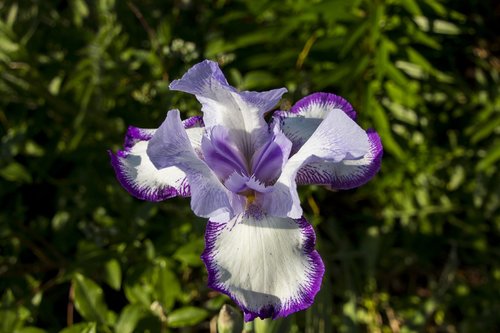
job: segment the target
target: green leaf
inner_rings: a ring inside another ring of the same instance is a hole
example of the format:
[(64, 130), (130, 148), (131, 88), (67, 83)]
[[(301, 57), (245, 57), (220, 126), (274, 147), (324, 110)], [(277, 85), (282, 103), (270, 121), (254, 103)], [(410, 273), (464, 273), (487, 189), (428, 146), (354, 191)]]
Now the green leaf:
[(203, 239), (197, 239), (192, 241), (191, 241), (186, 244), (182, 246), (175, 252), (173, 257), (183, 263), (189, 266), (202, 266), (203, 264), (200, 257), (200, 253), (203, 251), (204, 243)]
[(434, 10), (434, 12), (440, 16), (445, 16), (448, 12), (447, 8), (436, 0), (424, 0), (425, 3)]
[(22, 165), (16, 162), (12, 162), (0, 170), (0, 176), (9, 181), (21, 183), (32, 183), (32, 178), (28, 170)]
[(115, 325), (115, 332), (124, 333), (129, 333), (133, 332), (137, 325), (140, 319), (144, 316), (145, 312), (143, 306), (139, 304), (128, 304), (122, 311)]
[(127, 278), (124, 284), (124, 292), (126, 296), (130, 303), (140, 303), (147, 307), (153, 302), (152, 295), (155, 291), (155, 285), (151, 281), (155, 276), (157, 274), (154, 270), (150, 265), (150, 262), (145, 266), (139, 266), (135, 267), (127, 273)]
[(366, 36), (367, 32), (369, 31), (370, 25), (368, 20), (366, 20), (361, 24), (351, 33), (350, 33), (348, 38), (344, 45), (340, 51), (340, 57), (342, 58), (346, 56), (351, 50), (355, 44), (359, 44), (359, 40)]
[(276, 86), (278, 82), (277, 78), (273, 75), (265, 71), (251, 71), (246, 74), (243, 79), (240, 89), (245, 90), (263, 89), (270, 88)]
[(427, 17), (423, 16), (417, 16), (413, 18), (415, 22), (422, 31), (429, 32), (431, 31), (438, 34), (455, 35), (460, 34), (460, 28), (454, 24), (450, 22), (442, 20), (434, 20), (430, 21)]
[(268, 319), (264, 319), (264, 320), (257, 318), (254, 321), (254, 333), (273, 333), (290, 332), (291, 324), (291, 319), (289, 316), (288, 318)]
[(455, 35), (457, 35), (461, 33), (460, 28), (454, 24), (450, 22), (442, 20), (435, 20), (433, 23), (433, 31), (440, 34)]
[[(495, 118), (491, 117), (491, 118), (484, 121), (473, 127), (474, 131), (473, 133), (474, 133), (471, 137), (471, 142), (473, 143), (477, 143), (493, 135), (500, 127), (500, 117)], [(472, 132), (472, 130), (468, 131)]]
[(106, 304), (104, 303), (103, 292), (101, 288), (93, 281), (78, 273), (77, 272), (72, 280), (74, 288), (74, 296), (75, 306), (77, 310), (85, 319), (103, 324), (107, 322), (107, 317), (108, 310)]
[(403, 0), (401, 3), (403, 7), (405, 7), (406, 10), (414, 16), (417, 16), (422, 14), (422, 13), (418, 4), (415, 0)]
[(119, 263), (116, 259), (112, 259), (105, 263), (105, 276), (104, 278), (108, 285), (114, 289), (116, 290), (120, 290), (121, 286), (122, 277), (122, 273), (121, 268)]
[(434, 68), (431, 64), (425, 57), (414, 49), (409, 47), (407, 49), (408, 56), (410, 61), (411, 62), (418, 65), (423, 69), (428, 72), (432, 72), (436, 70)]
[(76, 26), (79, 27), (81, 26), (84, 19), (85, 18), (89, 15), (89, 10), (84, 0), (72, 0), (70, 3), (73, 13), (73, 20)]
[(421, 80), (425, 79), (427, 76), (419, 65), (414, 64), (409, 62), (399, 60), (395, 62), (395, 64), (396, 68), (400, 69), (412, 78), (416, 79)]
[(19, 6), (17, 3), (13, 3), (8, 12), (7, 18), (5, 23), (11, 30), (16, 20), (18, 14)]
[(387, 65), (389, 62), (389, 43), (390, 43), (387, 38), (383, 37), (376, 52), (375, 62), (376, 64), (376, 68), (375, 66), (376, 71), (377, 81), (381, 81), (384, 76)]
[[(402, 87), (406, 87), (409, 85), (410, 81), (405, 75), (398, 70), (398, 68), (390, 63), (388, 63), (387, 66), (387, 73), (386, 71), (387, 76), (393, 80), (394, 82)], [(396, 64), (400, 63), (397, 60)]]
[(432, 37), (428, 34), (420, 30), (415, 30), (412, 35), (412, 38), (417, 42), (421, 44), (437, 50), (441, 50), (442, 46), (436, 39)]
[(13, 332), (19, 322), (18, 314), (13, 310), (4, 309), (6, 310), (0, 310), (0, 332), (5, 333), (9, 332)]
[(171, 39), (171, 31), (170, 20), (166, 19), (165, 19), (160, 22), (160, 23), (157, 30), (157, 34), (158, 44), (164, 46), (168, 45), (170, 43)]
[(207, 310), (200, 308), (191, 306), (187, 306), (173, 311), (167, 316), (168, 320), (168, 325), (174, 328), (190, 326), (195, 325), (203, 320), (208, 317), (209, 313)]
[(405, 155), (403, 151), (392, 135), (388, 118), (382, 106), (377, 102), (371, 103), (372, 112), (375, 123), (375, 127), (379, 131), (384, 149), (390, 152), (395, 155), (398, 159), (403, 160)]
[(15, 333), (46, 333), (47, 331), (43, 329), (31, 326), (27, 326), (29, 327), (24, 327), (15, 331)]
[(158, 299), (165, 311), (170, 310), (173, 306), (177, 297), (182, 293), (181, 287), (179, 282), (176, 276), (169, 268), (165, 260), (160, 260), (158, 264), (157, 269), (158, 274), (157, 277), (156, 290), (156, 294)]
[(497, 141), (496, 143), (498, 143), (492, 147), (486, 154), (484, 158), (477, 164), (477, 170), (480, 171), (484, 171), (495, 164), (500, 160), (500, 146)]
[(59, 333), (96, 333), (96, 323), (92, 322), (87, 322), (83, 323), (79, 323), (66, 328), (60, 331)]

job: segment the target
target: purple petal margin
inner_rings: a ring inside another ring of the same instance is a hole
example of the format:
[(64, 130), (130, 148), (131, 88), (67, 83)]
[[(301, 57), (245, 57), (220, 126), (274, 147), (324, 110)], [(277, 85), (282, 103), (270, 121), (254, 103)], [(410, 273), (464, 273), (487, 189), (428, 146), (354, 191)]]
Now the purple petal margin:
[(122, 158), (126, 158), (128, 154), (126, 151), (118, 151), (115, 156), (112, 151), (108, 150), (112, 165), (115, 171), (116, 176), (119, 182), (130, 194), (139, 199), (154, 202), (158, 202), (177, 196), (186, 197), (190, 196), (190, 187), (186, 180), (182, 182), (182, 186), (179, 190), (171, 186), (167, 186), (159, 187), (153, 190), (146, 187), (141, 187), (133, 183), (127, 176), (123, 166), (118, 159)]
[[(161, 185), (155, 188), (146, 187), (142, 187), (133, 181), (128, 174), (125, 166), (121, 161), (125, 160), (131, 153), (132, 148), (141, 141), (149, 141), (155, 133), (156, 129), (147, 129), (129, 126), (124, 141), (124, 150), (120, 150), (115, 154), (109, 150), (108, 151), (113, 169), (120, 184), (132, 195), (138, 199), (155, 202), (162, 201), (177, 196), (186, 197), (190, 197), (190, 187), (185, 178), (178, 188), (167, 185)], [(194, 116), (183, 121), (184, 128), (188, 129), (191, 128), (204, 126), (202, 116)]]
[(125, 151), (129, 151), (137, 142), (142, 141), (149, 141), (153, 135), (155, 131), (155, 129), (145, 129), (132, 126), (129, 126), (125, 137), (124, 144)]
[[(383, 153), (383, 149), (380, 137), (373, 129), (368, 129), (367, 133), (370, 146), (370, 154), (372, 158), (369, 164), (358, 166), (349, 166), (353, 172), (352, 176), (347, 175), (339, 176), (335, 173), (335, 169), (336, 165), (346, 168), (349, 167), (338, 163), (334, 164), (326, 162), (320, 163), (317, 168), (314, 164), (306, 165), (298, 171), (296, 180), (299, 185), (314, 184), (321, 185), (325, 185), (332, 189), (341, 190), (353, 189), (365, 184), (380, 170)], [(354, 173), (358, 170), (358, 174)]]
[(368, 129), (367, 133), (370, 144), (370, 152), (373, 156), (373, 160), (364, 169), (363, 176), (356, 178), (353, 180), (344, 180), (340, 179), (336, 182), (332, 181), (329, 186), (333, 189), (340, 189), (345, 190), (355, 188), (365, 184), (380, 170), (383, 153), (383, 148), (380, 137), (376, 131), (372, 129)]
[(352, 106), (349, 102), (342, 97), (334, 94), (329, 93), (317, 92), (319, 93), (314, 93), (303, 98), (296, 102), (289, 112), (300, 115), (302, 113), (309, 107), (313, 104), (317, 104), (325, 108), (329, 109), (333, 109), (338, 108), (345, 112), (351, 119), (356, 120), (357, 115)]
[(184, 128), (187, 129), (197, 127), (204, 127), (203, 117), (201, 116), (193, 116), (183, 121)]
[(201, 258), (205, 265), (208, 273), (208, 286), (213, 289), (227, 295), (241, 308), (244, 313), (244, 318), (247, 322), (253, 320), (258, 317), (262, 319), (269, 318), (274, 319), (287, 316), (291, 314), (305, 309), (311, 306), (317, 293), (319, 291), (324, 273), (324, 265), (319, 254), (315, 249), (315, 245), (316, 237), (313, 228), (304, 217), (295, 221), (305, 237), (304, 245), (301, 250), (304, 255), (307, 256), (312, 268), (309, 277), (308, 285), (302, 286), (297, 299), (291, 300), (289, 304), (284, 305), (279, 303), (263, 305), (258, 312), (252, 311), (239, 301), (236, 298), (223, 284), (217, 281), (221, 270), (213, 259), (213, 255), (217, 238), (228, 225), (227, 223), (215, 223), (208, 220), (205, 236), (205, 248), (201, 256)]

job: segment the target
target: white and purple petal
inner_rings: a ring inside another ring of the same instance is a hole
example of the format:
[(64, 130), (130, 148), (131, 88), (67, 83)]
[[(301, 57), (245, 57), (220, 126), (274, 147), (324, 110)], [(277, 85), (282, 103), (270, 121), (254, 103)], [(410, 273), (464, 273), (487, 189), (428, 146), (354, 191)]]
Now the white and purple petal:
[(128, 126), (127, 132), (125, 136), (124, 145), (125, 150), (128, 150), (132, 148), (135, 144), (141, 141), (149, 141), (153, 135), (156, 130), (157, 129), (150, 129), (140, 128), (132, 126)]
[(323, 119), (330, 110), (339, 109), (346, 113), (351, 119), (356, 120), (356, 113), (351, 104), (342, 97), (334, 94), (318, 92), (319, 93), (314, 93), (303, 98), (294, 104), (289, 113), (291, 113), (303, 116), (307, 118), (318, 118)]
[(229, 131), (234, 142), (245, 155), (251, 155), (253, 151), (262, 145), (269, 135), (268, 128), (263, 115), (277, 104), (286, 89), (277, 89), (265, 92), (239, 92), (233, 87), (229, 85), (218, 65), (212, 61), (205, 60), (191, 68), (181, 79), (173, 81), (170, 85), (170, 89), (194, 94), (202, 105), (203, 118), (207, 128), (218, 125), (226, 127)]
[[(146, 152), (148, 142), (154, 134), (157, 129), (146, 129), (130, 126), (127, 131), (124, 144), (124, 150), (119, 151), (115, 154), (109, 151), (112, 166), (121, 185), (132, 195), (142, 200), (153, 201), (162, 201), (177, 196), (185, 197), (190, 195), (190, 188), (185, 173), (175, 166), (159, 170), (152, 164)], [(203, 125), (201, 117), (193, 117), (184, 121), (183, 125), (186, 129), (190, 141), (193, 148), (199, 150), (202, 135)]]
[(296, 179), (297, 183), (301, 185), (308, 184), (327, 185), (330, 189), (343, 190), (358, 187), (368, 182), (380, 169), (383, 150), (379, 135), (373, 130), (368, 130), (367, 133), (369, 141), (370, 147), (367, 153), (363, 157), (358, 159), (344, 160), (338, 163), (326, 162), (312, 162), (305, 165), (298, 171)]
[(150, 140), (147, 149), (147, 154), (155, 167), (160, 170), (174, 166), (180, 169), (185, 173), (190, 185), (191, 195), (191, 207), (194, 213), (199, 216), (212, 218), (220, 222), (229, 220), (235, 213), (234, 209), (231, 205), (233, 194), (226, 189), (215, 174), (204, 161), (200, 159), (192, 145), (180, 119), (180, 114), (178, 110), (172, 110), (167, 113), (166, 119), (158, 129)]
[(304, 218), (296, 219), (271, 217), (263, 215), (258, 218), (248, 215), (238, 217), (228, 223), (214, 223), (209, 221), (205, 235), (206, 247), (201, 257), (208, 269), (208, 286), (230, 296), (244, 312), (246, 322), (258, 317), (263, 318), (274, 318), (283, 317), (310, 306), (319, 290), (324, 270), (324, 266), (318, 253), (314, 250), (315, 238), (313, 228)]
[(293, 143), (292, 154), (296, 153), (300, 148), (310, 137), (319, 125), (326, 117), (331, 110), (341, 110), (352, 119), (356, 121), (356, 113), (350, 103), (343, 98), (334, 94), (326, 93), (314, 93), (299, 100), (292, 108), (289, 112), (280, 111), (275, 113), (273, 121), (280, 122), (282, 130), (285, 134)]
[(275, 184), (273, 191), (262, 195), (260, 199), (260, 204), (269, 215), (294, 218), (299, 218), (302, 214), (302, 210), (296, 187), (296, 176), (300, 168), (305, 165), (312, 162), (324, 162), (337, 163), (342, 161), (362, 158), (369, 150), (370, 146), (368, 136), (364, 130), (360, 127), (344, 112), (339, 109), (332, 109), (326, 116), (309, 138), (300, 148), (295, 154), (290, 157), (283, 169), (281, 175)]
[(166, 168), (161, 170), (157, 170), (146, 155), (147, 141), (141, 141), (130, 147), (128, 151), (119, 151), (115, 154), (109, 151), (110, 159), (118, 180), (123, 187), (131, 194), (138, 199), (156, 202), (168, 199), (177, 196), (190, 196), (190, 188), (185, 175), (182, 171), (175, 167)]

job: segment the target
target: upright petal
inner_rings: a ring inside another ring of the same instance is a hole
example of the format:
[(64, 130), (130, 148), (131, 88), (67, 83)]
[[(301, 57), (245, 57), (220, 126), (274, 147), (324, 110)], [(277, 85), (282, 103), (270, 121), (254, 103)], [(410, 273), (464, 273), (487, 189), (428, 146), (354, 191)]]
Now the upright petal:
[(173, 110), (168, 112), (167, 117), (163, 124), (157, 130), (149, 142), (147, 149), (147, 154), (155, 167), (160, 170), (164, 168), (175, 166), (181, 170), (186, 174), (190, 186), (192, 199), (191, 204), (192, 209), (195, 214), (202, 217), (211, 217), (220, 222), (229, 220), (234, 214), (231, 204), (230, 194), (206, 163), (198, 157), (190, 143), (189, 139), (180, 119), (180, 114), (178, 110)]
[[(127, 132), (124, 145), (125, 149), (116, 153), (109, 152), (111, 162), (117, 177), (122, 186), (131, 194), (139, 199), (151, 201), (161, 201), (176, 196), (190, 196), (190, 188), (184, 172), (174, 166), (159, 170), (152, 164), (146, 152), (148, 142), (154, 134), (157, 129), (144, 129), (130, 126)], [(190, 142), (194, 149), (199, 149), (202, 132), (202, 122), (200, 117), (194, 117), (186, 120), (183, 125), (186, 129)]]
[(328, 113), (326, 117), (315, 130), (309, 138), (301, 147), (296, 154), (289, 159), (282, 172), (280, 177), (274, 186), (274, 191), (262, 195), (260, 203), (267, 213), (276, 216), (298, 218), (302, 215), (302, 211), (296, 188), (296, 176), (299, 169), (308, 163), (321, 161), (324, 162), (336, 163), (345, 160), (349, 160), (361, 158), (368, 152), (370, 147), (368, 137), (365, 131), (358, 126), (347, 114), (338, 109), (333, 109)]
[(314, 250), (315, 238), (313, 229), (304, 218), (299, 219), (281, 218), (264, 216), (259, 219), (251, 216), (245, 216), (240, 220), (224, 224), (209, 222), (205, 233), (206, 247), (202, 257), (208, 271), (208, 285), (212, 288), (228, 295), (243, 309), (246, 322), (258, 317), (263, 318), (279, 318), (309, 307), (320, 287), (324, 270), (324, 266), (318, 253)]
[(195, 95), (202, 105), (205, 125), (209, 127), (220, 125), (229, 129), (234, 140), (242, 152), (248, 156), (263, 143), (269, 135), (267, 125), (262, 115), (277, 104), (286, 89), (277, 89), (265, 92), (238, 92), (234, 87), (230, 86), (216, 62), (205, 60), (191, 68), (181, 79), (173, 81), (169, 87), (173, 90), (183, 91)]
[(260, 147), (254, 154), (251, 161), (252, 168), (252, 172), (256, 179), (269, 185), (275, 181), (279, 177), (284, 166), (289, 157), (292, 146), (291, 142), (283, 133), (279, 128), (279, 126), (274, 126), (274, 136), (265, 144)]
[(248, 170), (247, 163), (245, 158), (231, 140), (229, 133), (227, 128), (217, 125), (208, 129), (207, 133), (202, 140), (202, 152), (204, 160), (208, 165), (223, 181), (235, 171), (241, 175), (248, 175)]

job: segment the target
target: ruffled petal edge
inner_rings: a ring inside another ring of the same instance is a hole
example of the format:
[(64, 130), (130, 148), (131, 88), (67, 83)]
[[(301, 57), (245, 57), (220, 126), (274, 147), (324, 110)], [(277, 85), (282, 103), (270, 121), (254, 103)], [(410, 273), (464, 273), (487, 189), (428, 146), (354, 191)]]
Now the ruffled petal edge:
[(269, 217), (262, 217), (255, 219), (239, 216), (240, 220), (234, 220), (224, 224), (208, 222), (205, 237), (206, 247), (201, 257), (208, 271), (208, 286), (227, 295), (243, 310), (245, 321), (250, 321), (256, 318), (279, 318), (307, 308), (312, 304), (315, 296), (319, 290), (324, 272), (324, 265), (315, 247), (315, 232), (305, 218), (296, 219)]

